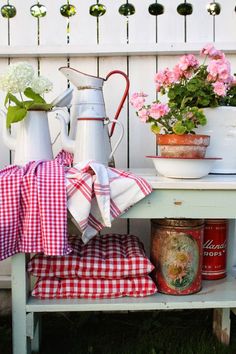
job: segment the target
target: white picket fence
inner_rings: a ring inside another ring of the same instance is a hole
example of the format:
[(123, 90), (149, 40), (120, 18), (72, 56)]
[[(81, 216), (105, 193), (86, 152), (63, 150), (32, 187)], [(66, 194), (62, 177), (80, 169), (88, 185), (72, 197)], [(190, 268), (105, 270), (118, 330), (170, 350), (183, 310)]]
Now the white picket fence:
[[(187, 52), (197, 53), (204, 44), (214, 42), (217, 48), (225, 50), (236, 73), (236, 14), (235, 10), (236, 2), (232, 0), (219, 0), (221, 7), (220, 15), (213, 17), (207, 12), (206, 7), (210, 0), (189, 0), (193, 6), (193, 13), (189, 16), (181, 16), (175, 11), (181, 0), (162, 0), (165, 10), (163, 15), (157, 17), (149, 15), (148, 6), (156, 0), (130, 0), (136, 10), (134, 15), (126, 17), (120, 15), (118, 9), (127, 0), (102, 0), (101, 3), (106, 6), (106, 14), (98, 19), (89, 14), (89, 7), (97, 1), (87, 0), (71, 0), (77, 11), (73, 17), (67, 18), (60, 15), (60, 7), (68, 2), (64, 0), (42, 0), (42, 4), (46, 7), (47, 13), (45, 17), (37, 19), (31, 15), (30, 8), (37, 1), (19, 0), (10, 0), (10, 4), (15, 6), (17, 11), (16, 16), (10, 19), (3, 18), (0, 13), (0, 73), (4, 71), (10, 63), (20, 61), (28, 61), (44, 75), (50, 78), (54, 84), (53, 92), (47, 95), (48, 102), (54, 98), (67, 87), (67, 81), (58, 70), (59, 67), (69, 65), (83, 72), (104, 77), (112, 70), (117, 69), (127, 73), (131, 82), (130, 93), (141, 90), (149, 94), (151, 100), (155, 98), (155, 89), (153, 79), (155, 73), (158, 69), (175, 64), (179, 54)], [(139, 122), (133, 110), (126, 101), (119, 120), (124, 124), (125, 134), (121, 144), (115, 155), (116, 166), (136, 168), (143, 167), (152, 167), (151, 162), (144, 156), (156, 154), (155, 137), (149, 130), (149, 126)], [(107, 114), (111, 119), (114, 115), (125, 85), (124, 81), (121, 77), (115, 76), (105, 83), (104, 90)], [(130, 231), (147, 240), (146, 247), (148, 248), (149, 221), (130, 220), (127, 227), (127, 221), (114, 222), (113, 231), (125, 232)], [(0, 138), (0, 169), (10, 163), (10, 153)], [(9, 280), (10, 270), (10, 261), (5, 261), (0, 264), (0, 280)], [(51, 112), (49, 119), (52, 139), (59, 133), (59, 124)], [(54, 146), (54, 155), (60, 150), (60, 138)], [(0, 92), (0, 108), (3, 108), (4, 93)], [(118, 132), (115, 131), (112, 141), (116, 141)], [(5, 123), (1, 119), (0, 126)], [(1, 286), (8, 285), (6, 281)]]

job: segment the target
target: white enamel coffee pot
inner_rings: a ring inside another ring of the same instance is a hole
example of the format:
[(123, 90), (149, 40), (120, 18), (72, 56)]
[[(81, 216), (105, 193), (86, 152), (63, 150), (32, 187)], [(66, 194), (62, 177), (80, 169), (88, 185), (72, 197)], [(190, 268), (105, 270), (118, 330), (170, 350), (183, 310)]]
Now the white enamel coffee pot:
[[(86, 160), (93, 160), (108, 166), (115, 152), (123, 137), (124, 132), (123, 125), (117, 120), (128, 93), (129, 85), (129, 80), (126, 74), (118, 70), (113, 71), (108, 74), (105, 79), (86, 74), (70, 67), (63, 67), (59, 69), (76, 88), (74, 91), (70, 112), (71, 116), (71, 122), (70, 133), (68, 137), (66, 122), (60, 115), (62, 145), (65, 150), (74, 154), (74, 164)], [(105, 81), (114, 74), (122, 75), (126, 81), (126, 88), (116, 113), (115, 118), (111, 120), (107, 118), (106, 113), (102, 87)], [(121, 131), (118, 139), (113, 148), (111, 148), (110, 138), (116, 125), (119, 125)], [(110, 134), (108, 127), (111, 124)]]

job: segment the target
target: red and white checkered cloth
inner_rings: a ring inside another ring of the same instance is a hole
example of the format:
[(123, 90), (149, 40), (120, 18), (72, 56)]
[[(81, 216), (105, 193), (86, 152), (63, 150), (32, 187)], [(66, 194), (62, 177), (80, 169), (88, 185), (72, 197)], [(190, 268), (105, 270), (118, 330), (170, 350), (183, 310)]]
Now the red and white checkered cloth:
[(78, 164), (68, 170), (66, 174), (66, 179), (68, 202), (68, 208), (76, 223), (82, 232), (82, 238), (85, 243), (89, 241), (94, 236), (105, 226), (110, 227), (113, 219), (118, 217), (130, 207), (152, 192), (152, 187), (143, 179), (131, 173), (113, 168), (107, 167), (101, 164), (91, 161), (87, 161)]
[(39, 277), (49, 277), (70, 278), (77, 277), (91, 279), (105, 278), (108, 279), (114, 279), (143, 276), (148, 274), (155, 268), (145, 254), (144, 247), (142, 243), (136, 236), (127, 234), (107, 234), (103, 235), (95, 236), (89, 243), (85, 244), (76, 235), (69, 238), (69, 244), (73, 250), (71, 254), (64, 256), (48, 256), (40, 254), (33, 257), (28, 264), (28, 272), (32, 275)]
[(72, 155), (62, 151), (54, 161), (46, 161), (30, 162), (23, 167), (15, 166), (10, 166), (0, 171), (0, 261), (19, 252), (42, 252), (48, 255), (67, 255), (71, 250), (68, 245), (67, 224), (67, 196), (69, 209), (83, 232), (83, 240), (86, 242), (105, 226), (110, 226), (113, 219), (151, 192), (151, 187), (141, 178), (127, 172), (105, 167), (101, 164), (91, 163), (70, 168), (65, 176), (66, 165), (72, 164)]
[(23, 167), (15, 166), (10, 166), (0, 171), (0, 261), (19, 252), (43, 252), (49, 255), (64, 255), (70, 253), (70, 248), (68, 245), (67, 222), (67, 200), (65, 184), (65, 177), (64, 166), (54, 160), (52, 161), (46, 161), (30, 162)]
[(73, 278), (69, 279), (45, 278), (39, 278), (32, 292), (32, 296), (43, 299), (64, 298), (87, 298), (92, 299), (121, 297), (126, 296), (141, 297), (151, 295), (157, 292), (156, 286), (149, 276), (126, 279), (85, 279)]

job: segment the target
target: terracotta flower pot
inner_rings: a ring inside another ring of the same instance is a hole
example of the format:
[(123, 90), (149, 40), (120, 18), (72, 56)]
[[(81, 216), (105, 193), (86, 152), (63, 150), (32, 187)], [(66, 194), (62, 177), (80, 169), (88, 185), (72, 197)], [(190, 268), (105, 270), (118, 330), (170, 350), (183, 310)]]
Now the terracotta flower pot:
[(204, 158), (206, 153), (206, 149), (210, 142), (210, 136), (206, 135), (190, 134), (179, 135), (173, 134), (164, 134), (162, 135), (160, 134), (156, 136), (156, 140), (158, 147), (158, 152), (160, 156), (167, 157), (193, 158)]

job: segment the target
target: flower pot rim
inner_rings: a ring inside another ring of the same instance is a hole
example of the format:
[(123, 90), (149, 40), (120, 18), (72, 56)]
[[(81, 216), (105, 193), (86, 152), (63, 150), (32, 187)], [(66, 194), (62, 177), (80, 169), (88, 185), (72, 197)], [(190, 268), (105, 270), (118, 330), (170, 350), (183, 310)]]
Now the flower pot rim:
[(156, 136), (156, 140), (158, 145), (193, 145), (204, 146), (208, 146), (210, 141), (210, 136), (205, 134), (185, 134), (181, 135), (173, 134), (157, 134)]

